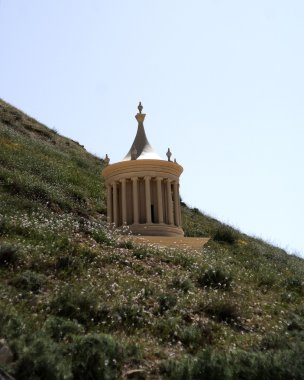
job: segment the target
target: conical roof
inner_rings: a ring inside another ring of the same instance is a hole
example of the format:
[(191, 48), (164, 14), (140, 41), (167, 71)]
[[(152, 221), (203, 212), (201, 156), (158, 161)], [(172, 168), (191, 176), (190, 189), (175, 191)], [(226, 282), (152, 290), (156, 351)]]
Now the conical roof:
[(160, 156), (156, 153), (150, 144), (148, 140), (145, 132), (143, 123), (146, 115), (141, 113), (143, 108), (140, 101), (138, 108), (139, 112), (135, 117), (138, 122), (138, 126), (137, 133), (129, 151), (123, 160), (123, 161), (134, 160), (147, 159), (162, 160)]

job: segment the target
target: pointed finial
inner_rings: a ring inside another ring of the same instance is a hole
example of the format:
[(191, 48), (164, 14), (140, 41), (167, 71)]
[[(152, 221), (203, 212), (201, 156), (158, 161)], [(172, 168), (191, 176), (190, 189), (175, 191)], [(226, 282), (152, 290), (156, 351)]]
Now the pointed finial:
[(140, 115), (142, 113), (143, 107), (140, 101), (138, 107), (138, 108)]
[(138, 122), (139, 123), (143, 123), (146, 115), (144, 114), (142, 114), (143, 107), (140, 101), (138, 107), (139, 112), (135, 117)]
[(171, 153), (170, 148), (168, 148), (168, 150), (166, 154), (168, 158), (169, 163), (171, 161), (172, 151)]

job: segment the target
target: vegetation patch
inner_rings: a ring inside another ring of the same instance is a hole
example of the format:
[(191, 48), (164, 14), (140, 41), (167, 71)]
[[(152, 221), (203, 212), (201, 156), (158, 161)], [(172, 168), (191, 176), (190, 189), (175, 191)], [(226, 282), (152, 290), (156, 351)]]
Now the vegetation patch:
[(206, 287), (217, 289), (229, 290), (231, 287), (232, 280), (231, 276), (226, 273), (220, 269), (209, 269), (198, 276), (197, 281), (199, 286), (203, 288)]
[(24, 291), (36, 293), (38, 293), (45, 284), (46, 282), (46, 278), (44, 275), (33, 272), (27, 270), (15, 276), (10, 282), (10, 284), (14, 286), (18, 289)]
[(96, 335), (94, 334), (81, 337), (75, 341), (72, 351), (72, 372), (74, 380), (99, 379), (117, 379), (121, 373), (122, 365), (126, 355), (124, 348), (114, 339), (108, 335)]
[(72, 288), (68, 286), (63, 288), (60, 292), (50, 304), (50, 308), (53, 314), (59, 316), (77, 320), (79, 322), (85, 325), (90, 324), (94, 321), (94, 319), (98, 314), (98, 309), (97, 296), (93, 289)]
[(240, 311), (238, 306), (235, 302), (228, 300), (217, 300), (204, 306), (203, 309), (204, 312), (211, 317), (214, 318), (220, 322), (225, 322), (231, 324), (236, 324), (240, 316)]
[(235, 244), (238, 238), (238, 234), (234, 228), (224, 225), (222, 225), (217, 228), (213, 237), (213, 240), (219, 242), (230, 244)]
[(139, 246), (128, 238), (129, 229), (117, 230), (106, 223), (106, 186), (100, 174), (105, 164), (104, 160), (90, 154), (79, 144), (63, 137), (0, 100), (0, 334), (13, 353), (13, 362), (5, 365), (5, 371), (17, 379), (49, 380), (138, 378), (181, 379), (303, 379), (304, 328), (303, 287), (304, 261), (263, 241), (246, 235), (183, 203), (182, 216), (185, 235), (212, 237), (202, 249), (195, 250), (183, 247), (161, 248), (151, 245)]
[(6, 244), (4, 245), (0, 245), (0, 267), (16, 266), (20, 260), (20, 254), (17, 247), (10, 245)]

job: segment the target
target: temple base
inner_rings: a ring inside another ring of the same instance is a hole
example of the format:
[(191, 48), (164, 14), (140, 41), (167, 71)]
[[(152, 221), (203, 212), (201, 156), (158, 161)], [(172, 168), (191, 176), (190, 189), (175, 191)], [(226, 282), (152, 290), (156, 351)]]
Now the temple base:
[(132, 235), (153, 236), (161, 236), (182, 237), (184, 236), (184, 232), (182, 228), (174, 225), (160, 224), (134, 224), (129, 226)]

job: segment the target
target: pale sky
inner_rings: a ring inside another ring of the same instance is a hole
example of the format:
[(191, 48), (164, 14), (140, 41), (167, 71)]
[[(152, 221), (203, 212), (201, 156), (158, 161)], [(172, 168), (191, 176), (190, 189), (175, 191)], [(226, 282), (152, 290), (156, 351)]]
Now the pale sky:
[(0, 97), (63, 135), (78, 141), (89, 151), (103, 158), (107, 152), (113, 162), (120, 161), (130, 148), (137, 129), (135, 117), (138, 102), (142, 101), (146, 115), (145, 127), (150, 143), (164, 159), (168, 146), (184, 169), (181, 181), (181, 196), (187, 204), (236, 227), (246, 233), (261, 237), (294, 253), (304, 256), (304, 181), (303, 177), (304, 157), (303, 141), (304, 113), (304, 0), (298, 0), (141, 0), (0, 0)]

